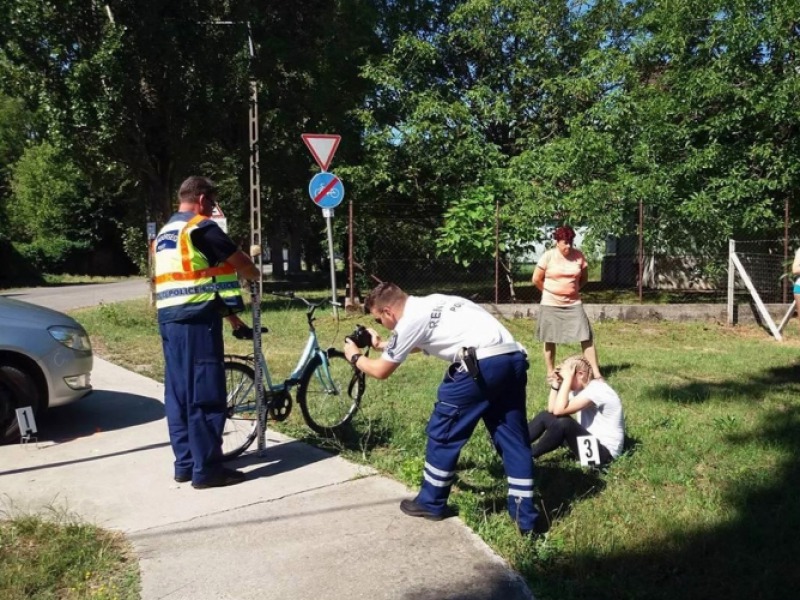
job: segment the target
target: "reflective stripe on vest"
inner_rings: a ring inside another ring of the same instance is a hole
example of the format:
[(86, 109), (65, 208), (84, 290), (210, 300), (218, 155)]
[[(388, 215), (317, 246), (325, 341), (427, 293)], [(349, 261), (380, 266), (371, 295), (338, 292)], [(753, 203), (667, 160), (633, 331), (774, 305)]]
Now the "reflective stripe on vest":
[(227, 263), (216, 267), (210, 267), (207, 260), (192, 243), (191, 233), (205, 222), (208, 218), (198, 214), (187, 221), (183, 215), (178, 215), (161, 229), (155, 241), (155, 270), (156, 306), (159, 312), (168, 310), (173, 319), (188, 318), (202, 312), (210, 306), (216, 306), (216, 298), (219, 297), (230, 312), (238, 312), (244, 308), (240, 287), (235, 268)]

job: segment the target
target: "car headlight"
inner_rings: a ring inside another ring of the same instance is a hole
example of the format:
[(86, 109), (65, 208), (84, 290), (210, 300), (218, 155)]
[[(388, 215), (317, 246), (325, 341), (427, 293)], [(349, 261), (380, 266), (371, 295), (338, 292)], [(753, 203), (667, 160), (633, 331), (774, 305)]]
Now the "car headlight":
[(64, 345), (74, 350), (85, 351), (91, 351), (91, 345), (89, 337), (83, 329), (65, 326), (54, 326), (47, 329), (51, 336)]

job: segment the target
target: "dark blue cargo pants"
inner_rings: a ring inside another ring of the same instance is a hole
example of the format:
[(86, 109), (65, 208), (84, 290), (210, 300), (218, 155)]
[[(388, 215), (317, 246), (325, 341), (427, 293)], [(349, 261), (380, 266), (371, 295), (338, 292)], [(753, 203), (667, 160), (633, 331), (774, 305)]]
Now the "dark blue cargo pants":
[(159, 324), (165, 361), (165, 408), (171, 445), (175, 456), (175, 476), (191, 476), (193, 484), (203, 483), (220, 473), (222, 456), (221, 443), (226, 414), (226, 394), (223, 362), (224, 358), (224, 345), (222, 335), (222, 320), (218, 317), (207, 321), (197, 322), (173, 322)]
[(461, 450), (472, 434), (478, 422), (482, 419), (503, 462), (508, 482), (508, 512), (520, 530), (532, 530), (538, 514), (533, 501), (534, 468), (529, 445), (526, 412), (527, 357), (521, 351), (479, 360), (480, 377), (477, 383), (468, 372), (457, 369), (457, 364), (451, 365), (438, 389), (437, 400), (427, 426), (428, 439), (422, 486), (415, 501), (429, 511), (439, 514), (444, 513)]

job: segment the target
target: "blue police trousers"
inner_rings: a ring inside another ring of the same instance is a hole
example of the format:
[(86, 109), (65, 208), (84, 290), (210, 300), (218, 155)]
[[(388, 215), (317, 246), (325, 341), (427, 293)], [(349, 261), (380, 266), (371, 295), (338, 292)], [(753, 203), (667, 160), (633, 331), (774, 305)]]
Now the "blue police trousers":
[(479, 360), (480, 376), (477, 383), (469, 373), (451, 366), (438, 389), (437, 398), (426, 431), (428, 437), (422, 486), (415, 501), (426, 509), (437, 514), (444, 513), (461, 450), (472, 434), (478, 422), (482, 419), (503, 462), (508, 482), (508, 512), (520, 530), (532, 530), (538, 514), (533, 501), (534, 468), (530, 453), (526, 414), (527, 359), (522, 351)]
[(161, 323), (160, 327), (165, 363), (165, 408), (171, 445), (175, 456), (175, 476), (191, 476), (194, 484), (204, 483), (218, 474), (222, 467), (221, 441), (226, 417), (226, 397), (224, 367), (224, 345), (222, 335), (222, 320), (217, 317), (206, 321)]

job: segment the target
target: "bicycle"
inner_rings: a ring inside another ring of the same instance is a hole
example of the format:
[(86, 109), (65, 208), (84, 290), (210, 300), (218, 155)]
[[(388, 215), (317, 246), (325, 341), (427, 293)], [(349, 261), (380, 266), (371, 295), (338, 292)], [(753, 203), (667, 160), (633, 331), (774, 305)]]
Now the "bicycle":
[[(331, 302), (328, 298), (316, 303), (290, 292), (272, 292), (273, 295), (299, 300), (305, 304), (309, 335), (294, 370), (283, 382), (273, 383), (263, 351), (259, 353), (263, 384), (262, 432), (266, 430), (266, 420), (282, 421), (289, 417), (292, 407), (291, 389), (297, 386), (297, 400), (306, 423), (314, 432), (327, 437), (336, 436), (352, 420), (358, 409), (365, 389), (365, 376), (346, 359), (344, 353), (334, 348), (321, 349), (314, 325), (316, 310)], [(256, 401), (255, 356), (227, 355), (224, 363), (227, 399), (227, 415), (223, 436), (223, 454), (226, 459), (236, 457), (246, 450), (257, 436), (258, 405)]]

